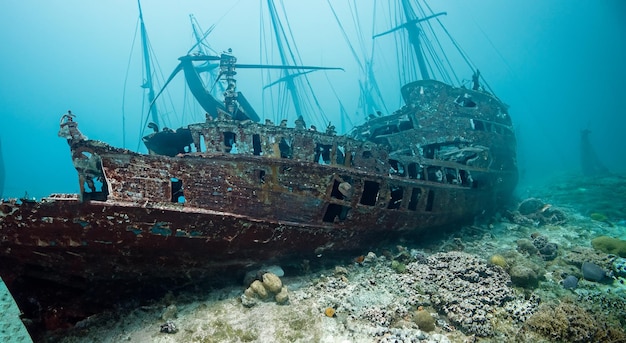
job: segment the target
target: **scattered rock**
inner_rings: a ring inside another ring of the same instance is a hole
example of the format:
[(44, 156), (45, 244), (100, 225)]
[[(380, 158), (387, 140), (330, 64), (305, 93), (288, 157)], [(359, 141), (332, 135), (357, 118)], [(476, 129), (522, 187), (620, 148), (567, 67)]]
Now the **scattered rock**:
[(284, 275), (284, 271), (280, 266), (276, 265), (272, 265), (262, 269), (262, 271), (268, 272), (273, 274), (279, 277), (283, 277)]
[(520, 264), (516, 264), (509, 269), (509, 274), (513, 283), (517, 286), (525, 288), (536, 288), (539, 283), (539, 278), (536, 272), (528, 266)]
[(516, 241), (517, 245), (517, 250), (521, 253), (526, 254), (530, 256), (538, 255), (539, 253), (538, 249), (535, 246), (531, 240), (524, 238), (523, 238)]
[(262, 276), (266, 273), (271, 273), (279, 277), (284, 277), (284, 270), (280, 266), (276, 265), (271, 265), (269, 266), (263, 266), (258, 269), (254, 270), (248, 271), (244, 277), (243, 283), (246, 287), (250, 285), (254, 280), (262, 281)]
[(576, 289), (578, 285), (578, 278), (572, 275), (568, 275), (564, 280), (563, 278), (562, 284), (565, 289)]
[(607, 277), (607, 271), (601, 267), (593, 263), (587, 262), (582, 263), (581, 271), (584, 279), (589, 281), (600, 282), (604, 281)]
[(538, 235), (534, 237), (532, 243), (537, 249), (540, 255), (545, 261), (549, 261), (553, 260), (557, 257), (558, 253), (558, 247), (556, 243), (549, 242), (547, 237), (542, 235)]
[(510, 219), (514, 222), (526, 226), (539, 226), (547, 224), (564, 224), (567, 220), (566, 215), (560, 210), (555, 208), (551, 205), (547, 204), (540, 200), (535, 198), (530, 198), (522, 201), (518, 207), (518, 211), (509, 214)]
[(178, 332), (178, 330), (174, 322), (170, 320), (168, 320), (168, 321), (160, 326), (160, 332), (162, 333), (173, 334), (177, 332)]

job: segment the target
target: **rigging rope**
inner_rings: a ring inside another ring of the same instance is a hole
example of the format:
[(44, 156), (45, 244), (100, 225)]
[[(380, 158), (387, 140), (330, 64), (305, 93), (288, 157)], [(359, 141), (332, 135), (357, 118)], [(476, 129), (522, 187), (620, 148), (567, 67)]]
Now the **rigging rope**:
[(128, 79), (130, 71), (130, 67), (135, 44), (136, 43), (137, 33), (139, 26), (139, 17), (137, 20), (135, 32), (134, 34), (128, 61), (127, 68), (124, 80), (122, 100), (122, 147), (126, 149), (126, 136), (125, 109), (126, 91)]

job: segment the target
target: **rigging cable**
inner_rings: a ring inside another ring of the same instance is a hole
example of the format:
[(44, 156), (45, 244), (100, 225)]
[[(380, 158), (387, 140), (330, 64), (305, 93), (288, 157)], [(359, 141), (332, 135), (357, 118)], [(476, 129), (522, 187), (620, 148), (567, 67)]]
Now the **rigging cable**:
[[(316, 117), (318, 123), (323, 124), (328, 123), (328, 119), (315, 93), (308, 77), (306, 74), (302, 74), (302, 79), (298, 78), (300, 84), (307, 84), (309, 92), (305, 92), (310, 95), (317, 108), (318, 112), (314, 111), (313, 105), (309, 102), (312, 100), (307, 97), (304, 99), (309, 108), (311, 113), (318, 113), (318, 117)], [(290, 48), (294, 61), (300, 64), (303, 64), (297, 45), (294, 43), (295, 57)], [(290, 37), (292, 42), (296, 41), (293, 35), (289, 21), (288, 17), (284, 15), (285, 20)], [(284, 7), (284, 3), (285, 2), (281, 1), (281, 6), (284, 14), (286, 11)]]
[[(352, 18), (357, 33), (357, 38), (360, 45), (364, 68), (361, 75), (366, 79), (359, 82), (360, 94), (359, 106), (364, 112), (364, 117), (368, 113), (373, 113), (380, 110), (388, 111), (383, 96), (373, 69), (373, 60), (376, 44), (376, 40), (371, 40), (370, 50), (368, 55), (363, 35), (359, 33), (362, 32), (362, 26), (359, 20), (360, 16), (357, 12), (356, 0), (355, 0), (354, 7), (350, 7)], [(375, 36), (375, 28), (372, 24), (371, 29), (370, 37)], [(372, 23), (376, 22), (376, 11), (373, 11)], [(378, 98), (376, 99), (372, 96), (372, 92)], [(376, 8), (376, 0), (373, 7)], [(347, 36), (348, 44), (350, 44)], [(357, 55), (356, 59), (359, 60)]]
[(130, 67), (132, 60), (132, 55), (134, 50), (135, 42), (136, 44), (137, 33), (139, 26), (139, 19), (138, 17), (135, 32), (134, 34), (128, 61), (126, 73), (124, 80), (122, 100), (122, 147), (126, 149), (126, 138), (125, 108), (126, 92), (128, 79), (130, 71)]
[[(458, 76), (455, 71), (441, 43), (436, 34), (432, 24), (430, 21), (426, 21), (427, 26), (430, 32), (432, 37), (434, 37), (441, 55), (445, 60), (445, 64), (447, 64), (447, 69), (444, 65), (443, 61), (436, 61), (440, 62), (440, 73), (447, 83), (452, 84), (453, 78), (459, 86), (461, 83)], [(419, 9), (423, 16), (426, 16), (426, 12), (419, 5)], [(434, 13), (427, 3), (425, 3), (429, 10), (431, 15)], [(434, 47), (432, 52), (437, 56), (440, 54), (434, 53)], [(441, 22), (438, 19), (438, 23), (443, 26)]]
[[(460, 46), (437, 17), (437, 21), (451, 41), (460, 54), (463, 59), (474, 73), (477, 69), (474, 64), (470, 61), (468, 57)], [(481, 79), (486, 87), (486, 89), (490, 92), (492, 96), (499, 100), (499, 99), (481, 74)], [(425, 2), (426, 7), (431, 11), (430, 6)]]

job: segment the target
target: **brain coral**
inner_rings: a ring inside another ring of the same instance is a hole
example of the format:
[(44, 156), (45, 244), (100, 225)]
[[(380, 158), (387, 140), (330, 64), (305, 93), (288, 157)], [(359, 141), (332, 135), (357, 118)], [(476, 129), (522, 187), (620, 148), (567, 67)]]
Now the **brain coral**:
[(422, 289), (430, 295), (432, 303), (438, 310), (444, 312), (452, 322), (466, 332), (472, 334), (485, 337), (493, 334), (493, 327), (487, 314), (495, 308), (512, 299), (514, 295), (509, 275), (502, 269), (486, 262), (473, 255), (460, 252), (436, 253), (428, 257), (425, 262), (419, 262), (411, 263), (407, 268), (409, 272), (416, 275)]

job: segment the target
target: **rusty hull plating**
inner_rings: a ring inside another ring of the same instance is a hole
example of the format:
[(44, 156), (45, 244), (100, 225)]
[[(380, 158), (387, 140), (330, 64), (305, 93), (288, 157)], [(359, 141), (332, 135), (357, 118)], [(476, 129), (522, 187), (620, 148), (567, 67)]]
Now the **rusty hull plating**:
[(152, 154), (140, 154), (88, 139), (81, 134), (72, 116), (63, 117), (59, 134), (68, 140), (81, 187), (80, 195), (55, 194), (40, 201), (5, 201), (0, 206), (0, 271), (7, 284), (22, 284), (20, 280), (45, 280), (71, 288), (88, 288), (95, 283), (117, 285), (168, 278), (188, 280), (208, 276), (217, 271), (255, 265), (271, 259), (308, 258), (361, 249), (397, 233), (421, 234), (433, 228), (470, 221), (478, 214), (493, 210), (507, 200), (517, 183), (515, 139), (506, 106), (488, 93), (453, 87), (430, 80), (411, 83), (401, 88), (406, 105), (390, 115), (375, 116), (346, 136), (337, 136), (331, 126), (324, 132), (308, 129), (301, 119), (291, 128), (284, 122), (277, 124), (235, 120), (224, 114), (180, 130), (155, 132), (143, 139)]

